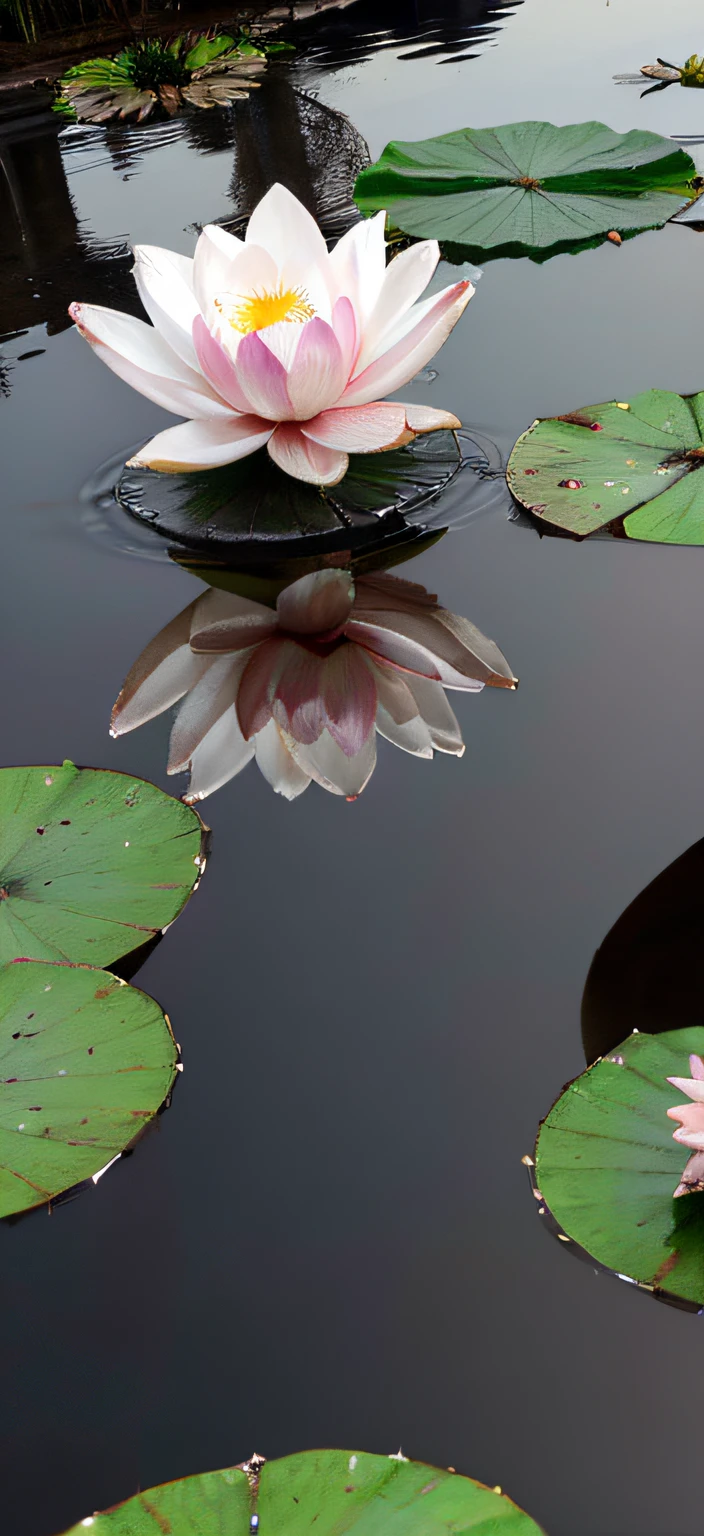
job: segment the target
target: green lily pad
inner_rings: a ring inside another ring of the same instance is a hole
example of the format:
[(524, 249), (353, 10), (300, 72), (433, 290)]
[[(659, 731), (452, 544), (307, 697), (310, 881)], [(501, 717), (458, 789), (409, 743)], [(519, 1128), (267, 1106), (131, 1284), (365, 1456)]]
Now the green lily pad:
[[(308, 1451), (266, 1463), (256, 1457), (242, 1466), (185, 1478), (149, 1490), (104, 1513), (95, 1515), (90, 1525), (94, 1536), (153, 1536), (158, 1529), (174, 1536), (250, 1536), (303, 1536), (314, 1529), (317, 1536), (340, 1536), (346, 1532), (367, 1536), (445, 1536), (472, 1532), (474, 1536), (540, 1536), (539, 1527), (506, 1496), (466, 1477), (400, 1458), (337, 1450)], [(65, 1536), (83, 1536), (86, 1521), (81, 1523)]]
[(264, 547), (272, 554), (304, 553), (348, 547), (351, 533), (365, 532), (380, 516), (396, 511), (405, 515), (418, 509), (446, 487), (460, 469), (461, 457), (457, 441), (451, 431), (422, 435), (403, 448), (386, 452), (353, 456), (347, 474), (338, 485), (325, 489), (299, 481), (280, 471), (264, 449), (234, 464), (200, 473), (174, 475), (158, 472), (124, 470), (114, 493), (122, 506), (163, 534), (189, 546), (210, 551), (227, 544), (232, 552), (243, 548), (261, 554)]
[(690, 183), (696, 172), (693, 160), (671, 140), (640, 129), (619, 135), (598, 121), (559, 127), (546, 122), (528, 121), (480, 129), (468, 128), (427, 140), (388, 143), (377, 163), (359, 173), (354, 198), (364, 215), (386, 208), (391, 223), (410, 236), (439, 239), (452, 258), (452, 247), (461, 247), (462, 258), (477, 259), (527, 255), (541, 260), (565, 250), (581, 249), (601, 243), (613, 230), (624, 238), (664, 224), (694, 195)]
[(583, 408), (564, 416), (537, 421), (519, 438), (512, 451), (507, 470), (508, 485), (515, 500), (541, 522), (581, 538), (605, 529), (617, 536), (652, 542), (685, 545), (704, 545), (704, 467), (704, 393), (687, 396), (653, 389), (622, 402), (611, 401)]
[(0, 1218), (16, 1214), (47, 1202), (82, 1181), (95, 1176), (134, 1142), (168, 1097), (177, 1073), (178, 1053), (167, 1019), (155, 1001), (107, 972), (84, 966), (18, 960), (0, 968)]
[(652, 1035), (635, 1033), (567, 1086), (540, 1127), (536, 1150), (535, 1180), (543, 1200), (562, 1231), (599, 1263), (638, 1284), (700, 1306), (704, 1304), (704, 1195), (694, 1193), (672, 1198), (690, 1155), (687, 1149), (673, 1140), (674, 1122), (667, 1117), (667, 1109), (686, 1099), (667, 1080), (668, 1076), (690, 1077), (688, 1054), (704, 1052), (704, 1028), (698, 1027)]
[(192, 810), (149, 783), (118, 772), (78, 767), (67, 761), (61, 766), (0, 768), (0, 964), (18, 957), (108, 964), (151, 939), (178, 916), (199, 879), (204, 865), (203, 824)]

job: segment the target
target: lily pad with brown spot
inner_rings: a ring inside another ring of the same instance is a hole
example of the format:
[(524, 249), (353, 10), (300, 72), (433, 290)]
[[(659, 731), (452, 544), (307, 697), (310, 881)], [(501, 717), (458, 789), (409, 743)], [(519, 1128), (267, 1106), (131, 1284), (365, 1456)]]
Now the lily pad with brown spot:
[(97, 1174), (135, 1142), (167, 1099), (177, 1074), (178, 1052), (166, 1015), (150, 997), (105, 971), (88, 967), (38, 961), (15, 961), (0, 968), (0, 1218), (15, 1215), (45, 1203)]
[(515, 500), (542, 525), (582, 538), (603, 531), (619, 537), (659, 543), (687, 545), (704, 545), (704, 392), (686, 396), (653, 388), (626, 401), (611, 401), (584, 407), (563, 416), (536, 421), (517, 441), (510, 456), (507, 473), (508, 486)]
[[(395, 1456), (384, 1456), (346, 1450), (313, 1450), (269, 1462), (258, 1456), (240, 1466), (194, 1476), (147, 1490), (108, 1511), (90, 1516), (91, 1536), (152, 1536), (159, 1530), (172, 1536), (254, 1536), (310, 1536), (342, 1536), (449, 1536), (541, 1536), (538, 1525), (505, 1495), (459, 1474)], [(85, 1521), (72, 1528), (65, 1536), (83, 1536)]]
[(204, 862), (204, 826), (195, 812), (147, 781), (109, 770), (82, 768), (66, 761), (64, 765), (0, 768), (0, 964), (18, 957), (107, 965), (150, 940), (178, 916), (200, 878)]

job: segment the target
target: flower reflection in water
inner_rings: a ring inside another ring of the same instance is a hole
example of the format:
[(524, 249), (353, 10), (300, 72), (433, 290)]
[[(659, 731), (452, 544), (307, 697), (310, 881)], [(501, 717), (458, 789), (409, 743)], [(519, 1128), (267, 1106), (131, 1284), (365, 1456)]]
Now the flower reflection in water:
[(322, 569), (302, 576), (280, 592), (275, 610), (248, 598), (210, 587), (151, 641), (134, 666), (113, 709), (112, 733), (120, 736), (182, 700), (171, 734), (168, 773), (191, 772), (187, 802), (200, 801), (241, 771), (253, 756), (272, 788), (292, 800), (313, 780), (332, 793), (354, 799), (366, 786), (376, 764), (376, 733), (419, 758), (432, 758), (436, 750), (461, 756), (464, 748), (458, 723), (445, 695), (446, 688), (478, 693), (486, 684), (513, 689), (517, 683), (499, 648), (465, 619), (447, 611), (422, 586), (381, 572), (355, 578), (350, 570)]

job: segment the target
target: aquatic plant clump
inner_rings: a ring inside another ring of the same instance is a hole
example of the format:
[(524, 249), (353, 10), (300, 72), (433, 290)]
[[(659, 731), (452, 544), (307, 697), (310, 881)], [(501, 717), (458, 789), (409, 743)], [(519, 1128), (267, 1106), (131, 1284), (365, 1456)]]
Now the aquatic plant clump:
[(420, 433), (461, 426), (448, 410), (381, 399), (412, 380), (444, 343), (475, 291), (464, 279), (417, 303), (438, 266), (439, 246), (433, 239), (413, 246), (386, 264), (385, 214), (354, 225), (330, 253), (318, 225), (306, 208), (284, 187), (275, 183), (252, 212), (244, 242), (211, 224), (200, 235), (193, 260), (154, 246), (135, 248), (135, 279), (152, 327), (126, 314), (81, 303), (72, 304), (69, 311), (80, 332), (112, 370), (149, 399), (189, 421), (158, 434), (129, 461), (131, 466), (169, 472), (197, 471), (235, 462), (264, 446), (280, 469), (297, 479), (321, 486), (337, 485), (347, 471), (350, 453), (370, 453), (403, 446)]
[(140, 122), (155, 114), (173, 116), (188, 105), (206, 108), (225, 106), (244, 97), (260, 83), (256, 77), (265, 69), (267, 55), (289, 49), (292, 45), (282, 42), (253, 41), (244, 30), (236, 38), (229, 34), (182, 34), (168, 41), (146, 38), (130, 44), (113, 58), (103, 57), (86, 60), (68, 69), (60, 79), (54, 109), (74, 121), (97, 122), (134, 117)]

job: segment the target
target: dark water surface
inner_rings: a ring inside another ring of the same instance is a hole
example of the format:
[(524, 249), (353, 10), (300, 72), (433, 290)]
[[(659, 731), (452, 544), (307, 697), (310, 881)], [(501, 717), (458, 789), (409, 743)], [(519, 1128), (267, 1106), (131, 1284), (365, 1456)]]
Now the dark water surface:
[[(520, 1160), (563, 1082), (581, 1069), (579, 1002), (593, 951), (627, 902), (704, 831), (704, 551), (544, 539), (509, 522), (507, 504), (449, 536), (406, 570), (497, 640), (522, 680), (519, 692), (454, 697), (468, 752), (426, 764), (381, 743), (377, 773), (353, 806), (312, 788), (291, 806), (274, 795), (253, 766), (205, 804), (215, 849), (200, 892), (138, 976), (169, 1012), (186, 1064), (172, 1108), (137, 1151), (76, 1202), (0, 1229), (2, 1536), (50, 1536), (86, 1514), (160, 1481), (261, 1453), (272, 1456), (323, 1444), (405, 1452), (500, 1484), (555, 1536), (696, 1536), (702, 1529), (701, 1464), (691, 1449), (704, 1411), (703, 1322), (650, 1300), (570, 1259), (540, 1228)], [(167, 424), (167, 415), (129, 391), (62, 322), (64, 297), (127, 303), (120, 245), (133, 240), (193, 250), (193, 224), (233, 212), (233, 146), (216, 126), (205, 146), (168, 128), (130, 158), (101, 133), (61, 139), (73, 210), (57, 168), (38, 221), (29, 181), (23, 227), (3, 235), (2, 330), (27, 332), (0, 343), (7, 398), (0, 400), (3, 540), (2, 761), (113, 765), (166, 785), (167, 717), (114, 744), (106, 734), (110, 707), (141, 646), (200, 589), (169, 561), (126, 554), (77, 492), (102, 460)], [(386, 141), (535, 116), (688, 134), (704, 133), (703, 96), (674, 88), (646, 99), (611, 76), (702, 47), (695, 0), (531, 0), (511, 9), (470, 7), (479, 57), (456, 60), (459, 7), (437, 3), (433, 27), (348, 44), (356, 7), (325, 21), (325, 57), (297, 60), (293, 79), (349, 115), (375, 156)], [(404, 395), (453, 410), (507, 448), (533, 418), (647, 388), (702, 389), (702, 237), (675, 227), (571, 258), (490, 263), (431, 383), (416, 382)], [(447, 49), (427, 56), (426, 43), (445, 28)], [(106, 283), (104, 248), (119, 249)]]

